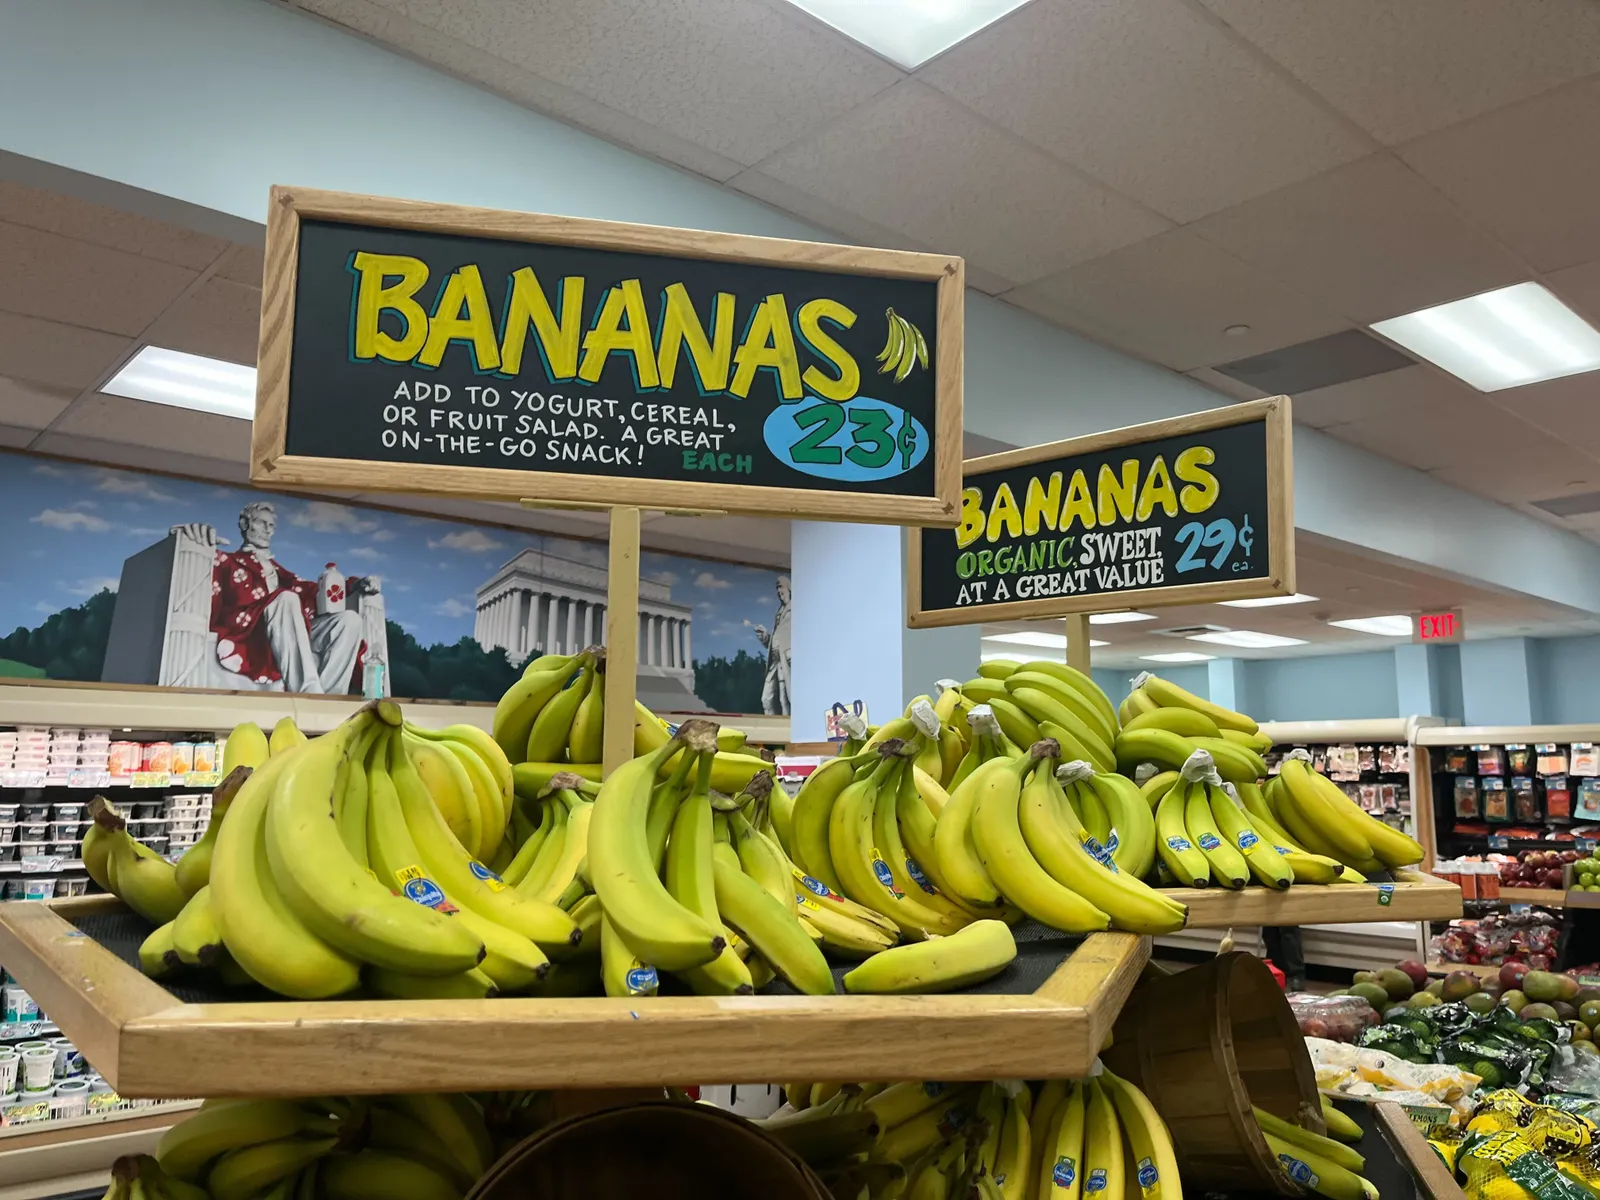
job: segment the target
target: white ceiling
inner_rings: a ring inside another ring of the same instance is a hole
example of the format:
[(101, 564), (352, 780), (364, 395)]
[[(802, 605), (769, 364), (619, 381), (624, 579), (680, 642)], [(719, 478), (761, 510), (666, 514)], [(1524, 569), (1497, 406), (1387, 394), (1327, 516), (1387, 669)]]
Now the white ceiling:
[[(860, 242), (962, 253), (971, 285), (1105, 343), (1246, 397), (1260, 394), (1211, 372), (1214, 366), (1519, 280), (1539, 279), (1587, 317), (1600, 323), (1600, 229), (1591, 205), (1600, 183), (1600, 4), (1575, 0), (1035, 0), (909, 75), (782, 0), (587, 0), (581, 5), (502, 0), (272, 0), (340, 25), (625, 146), (709, 177)], [(1528, 502), (1600, 488), (1600, 424), (1588, 416), (1600, 385), (1597, 374), (1485, 396), (1426, 365), (1296, 396), (1299, 416), (1331, 434), (1600, 541), (1600, 519), (1558, 521)]]

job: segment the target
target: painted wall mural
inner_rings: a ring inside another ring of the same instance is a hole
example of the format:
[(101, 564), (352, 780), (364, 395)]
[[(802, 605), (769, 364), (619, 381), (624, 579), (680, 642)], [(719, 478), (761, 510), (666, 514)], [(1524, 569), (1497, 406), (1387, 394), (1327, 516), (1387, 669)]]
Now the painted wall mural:
[[(385, 694), (426, 699), (495, 700), (533, 654), (572, 649), (604, 640), (607, 549), (602, 544), (0, 451), (0, 631), (0, 675), (248, 690)], [(771, 569), (645, 551), (641, 564), (639, 696), (661, 711), (789, 712), (788, 579)]]

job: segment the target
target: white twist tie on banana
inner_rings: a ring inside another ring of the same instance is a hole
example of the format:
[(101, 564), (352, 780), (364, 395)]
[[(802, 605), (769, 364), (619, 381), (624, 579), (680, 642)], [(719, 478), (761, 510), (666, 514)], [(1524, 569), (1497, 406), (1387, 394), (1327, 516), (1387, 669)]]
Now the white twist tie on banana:
[(850, 739), (865, 739), (868, 734), (868, 725), (865, 719), (856, 713), (849, 713), (841, 718), (840, 725)]
[(1220, 778), (1217, 774), (1213, 758), (1209, 752), (1204, 750), (1196, 750), (1187, 759), (1180, 770), (1180, 776), (1188, 783), (1215, 781), (1220, 784)]
[(931, 704), (925, 700), (918, 700), (912, 706), (910, 716), (913, 723), (924, 736), (931, 738), (938, 736), (940, 729), (940, 721)]
[(1308, 768), (1312, 766), (1313, 760), (1311, 753), (1307, 749), (1301, 748), (1296, 748), (1286, 753), (1283, 757), (1283, 761), (1287, 761), (1293, 759), (1304, 762)]
[(991, 707), (986, 704), (980, 704), (971, 709), (967, 715), (968, 724), (974, 734), (982, 734), (999, 735), (1000, 727)]
[(1154, 677), (1153, 672), (1146, 671), (1142, 671), (1131, 680), (1131, 690), (1137, 690), (1143, 686), (1148, 680)]
[(1161, 772), (1161, 768), (1152, 762), (1143, 762), (1136, 766), (1133, 778), (1135, 783), (1141, 787), (1152, 778)]
[(1235, 804), (1243, 806), (1235, 785), (1230, 782), (1222, 782), (1221, 788)]
[(1095, 767), (1089, 762), (1082, 760), (1075, 760), (1061, 764), (1055, 772), (1055, 777), (1059, 783), (1065, 786), (1092, 778), (1096, 773)]
[(935, 681), (934, 687), (941, 692), (948, 690), (957, 689), (960, 687), (960, 681), (948, 678), (942, 678)]

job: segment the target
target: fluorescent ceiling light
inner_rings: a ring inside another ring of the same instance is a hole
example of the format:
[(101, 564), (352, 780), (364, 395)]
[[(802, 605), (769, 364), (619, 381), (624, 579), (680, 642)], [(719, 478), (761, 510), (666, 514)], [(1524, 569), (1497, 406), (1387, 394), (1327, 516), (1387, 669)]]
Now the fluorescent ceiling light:
[(798, 7), (909, 71), (1018, 8), (1028, 0), (789, 0)]
[(1194, 652), (1180, 651), (1140, 656), (1141, 661), (1168, 663), (1189, 663), (1213, 660), (1215, 656)]
[(1217, 602), (1221, 605), (1242, 608), (1251, 608), (1298, 604), (1309, 602), (1315, 602), (1319, 598), (1308, 594), (1297, 593), (1287, 596), (1273, 596), (1231, 601)]
[(1091, 625), (1105, 625), (1147, 621), (1155, 619), (1154, 615), (1131, 611), (1119, 611), (1091, 614), (1088, 619)]
[(987, 635), (983, 636), (984, 641), (1048, 648), (1065, 649), (1067, 645), (1066, 635), (1035, 631), (1020, 631), (1010, 633)]
[(1305, 639), (1247, 630), (1234, 630), (1212, 632), (1196, 635), (1191, 635), (1188, 639), (1223, 645), (1245, 648), (1266, 648), (1307, 644)]
[(1410, 615), (1388, 615), (1342, 620), (1337, 620), (1326, 622), (1330, 625), (1359, 632), (1391, 637), (1411, 637), (1413, 632), (1413, 621)]
[(256, 393), (256, 368), (152, 346), (145, 346), (101, 389), (105, 393), (145, 401), (253, 421)]
[[(1017, 656), (1015, 651), (1007, 652), (994, 651), (980, 653), (980, 662), (987, 662), (1001, 660), (1015, 660)], [(1040, 651), (1035, 657), (1044, 660), (1058, 662), (1066, 662), (1065, 648), (1058, 651)], [(1088, 645), (1092, 648), (1105, 647), (1111, 643), (1091, 639)]]
[(1600, 369), (1600, 333), (1539, 283), (1526, 282), (1376, 323), (1371, 328), (1486, 393)]

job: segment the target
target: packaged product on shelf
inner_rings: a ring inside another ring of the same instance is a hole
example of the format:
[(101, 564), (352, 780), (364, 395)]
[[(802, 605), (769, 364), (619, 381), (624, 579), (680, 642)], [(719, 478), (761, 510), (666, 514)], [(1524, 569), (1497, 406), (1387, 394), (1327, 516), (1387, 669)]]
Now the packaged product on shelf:
[(110, 743), (108, 750), (107, 770), (113, 779), (127, 779), (142, 768), (142, 748), (139, 743), (128, 741), (117, 741)]
[(169, 772), (175, 775), (187, 774), (195, 770), (194, 761), (194, 743), (185, 741), (181, 741), (172, 743), (172, 760)]
[(1484, 819), (1491, 823), (1505, 824), (1512, 822), (1510, 795), (1503, 778), (1491, 777), (1482, 780), (1482, 806)]
[(1568, 770), (1568, 761), (1564, 747), (1554, 744), (1541, 744), (1536, 747), (1538, 755), (1536, 769), (1540, 775), (1556, 775), (1565, 774)]
[(1447, 750), (1445, 758), (1445, 771), (1452, 774), (1463, 774), (1475, 772), (1476, 762), (1475, 757), (1470, 750), (1464, 747), (1454, 747)]
[(1511, 775), (1527, 775), (1531, 773), (1533, 765), (1533, 750), (1529, 745), (1512, 744), (1505, 747), (1506, 753), (1507, 766)]
[(1479, 782), (1475, 776), (1457, 775), (1454, 781), (1454, 809), (1457, 819), (1476, 819), (1482, 816), (1479, 794)]
[(220, 761), (216, 742), (198, 741), (193, 744), (193, 770), (198, 773), (208, 773), (218, 769)]
[(1545, 796), (1545, 814), (1548, 821), (1567, 821), (1573, 817), (1572, 798), (1568, 776), (1564, 774), (1551, 774), (1544, 780)]
[(1505, 774), (1506, 761), (1505, 748), (1497, 745), (1480, 745), (1472, 748), (1475, 754), (1477, 773), (1481, 776), (1500, 776)]
[(1573, 815), (1580, 820), (1600, 820), (1600, 779), (1584, 778), (1579, 786)]
[(173, 745), (167, 741), (144, 744), (140, 769), (146, 772), (171, 774), (173, 759)]
[(1357, 996), (1328, 996), (1306, 993), (1289, 993), (1286, 997), (1302, 1033), (1308, 1040), (1316, 1038), (1345, 1043), (1352, 1043), (1366, 1027), (1378, 1023), (1379, 1015), (1368, 1002)]
[(1513, 801), (1513, 810), (1516, 821), (1524, 822), (1537, 822), (1542, 818), (1541, 810), (1533, 779), (1527, 775), (1515, 777), (1511, 780)]
[(1571, 765), (1570, 773), (1579, 776), (1600, 776), (1600, 753), (1594, 743), (1577, 743), (1572, 746)]

